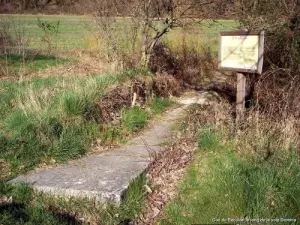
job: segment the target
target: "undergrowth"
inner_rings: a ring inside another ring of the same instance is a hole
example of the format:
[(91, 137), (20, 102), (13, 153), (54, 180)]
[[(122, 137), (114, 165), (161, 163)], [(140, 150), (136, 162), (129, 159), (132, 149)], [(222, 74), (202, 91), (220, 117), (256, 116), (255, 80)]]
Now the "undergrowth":
[(93, 107), (95, 101), (105, 95), (112, 85), (116, 85), (138, 75), (140, 71), (131, 71), (116, 75), (106, 75), (90, 77), (66, 77), (36, 78), (28, 79), (19, 82), (13, 81), (1, 81), (0, 86), (0, 146), (1, 158), (5, 163), (9, 165), (4, 171), (0, 171), (8, 179), (50, 161), (61, 162), (76, 158), (84, 154), (94, 139), (100, 136), (99, 124), (94, 120), (85, 116), (86, 109)]
[(159, 97), (155, 97), (155, 98), (151, 100), (142, 108), (138, 106), (133, 107), (128, 109), (123, 109), (121, 119), (117, 124), (106, 124), (102, 125), (100, 137), (103, 144), (107, 144), (106, 145), (118, 142), (124, 142), (127, 137), (140, 130), (146, 126), (149, 120), (155, 116), (164, 112), (168, 107), (172, 106), (175, 102), (169, 99), (164, 99)]
[[(231, 129), (236, 129), (230, 119), (222, 119), (222, 114), (226, 113), (227, 106), (222, 103), (211, 106), (203, 110), (203, 106), (195, 107), (189, 112), (183, 128), (188, 131), (198, 133), (196, 137), (198, 141), (198, 151), (185, 176), (179, 188), (177, 197), (167, 205), (164, 217), (159, 224), (194, 224), (203, 223), (207, 224), (224, 223), (236, 223), (237, 219), (243, 219), (242, 223), (253, 223), (272, 224), (276, 223), (287, 224), (298, 224), (300, 207), (300, 184), (299, 180), (300, 172), (299, 164), (300, 160), (299, 143), (288, 122), (277, 124), (277, 122), (267, 122), (267, 118), (255, 116), (253, 111), (248, 118), (244, 128), (235, 133)], [(289, 140), (284, 139), (286, 132), (289, 132)], [(218, 111), (223, 107), (223, 112)]]

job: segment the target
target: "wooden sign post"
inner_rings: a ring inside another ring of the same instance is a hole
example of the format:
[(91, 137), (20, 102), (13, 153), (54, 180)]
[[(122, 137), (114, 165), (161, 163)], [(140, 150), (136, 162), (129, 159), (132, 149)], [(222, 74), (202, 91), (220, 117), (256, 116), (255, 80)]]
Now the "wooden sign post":
[(221, 32), (219, 36), (220, 47), (219, 48), (219, 68), (221, 69), (234, 71), (238, 72), (237, 75), (237, 83), (236, 106), (236, 118), (237, 122), (244, 120), (245, 110), (246, 84), (246, 80), (245, 73), (255, 73), (260, 74), (262, 73), (263, 61), (264, 39), (264, 31), (231, 31), (229, 32)]
[(244, 120), (245, 112), (245, 106), (246, 88), (246, 78), (244, 74), (242, 73), (237, 73), (237, 86), (236, 103), (236, 121), (239, 122)]

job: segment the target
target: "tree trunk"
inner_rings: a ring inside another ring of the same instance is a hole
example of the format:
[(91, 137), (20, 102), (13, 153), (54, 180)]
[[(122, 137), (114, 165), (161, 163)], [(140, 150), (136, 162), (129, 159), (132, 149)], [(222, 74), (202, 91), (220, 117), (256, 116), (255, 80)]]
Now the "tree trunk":
[[(163, 35), (167, 33), (170, 28), (170, 26), (169, 25), (164, 28), (164, 29), (157, 33), (155, 37), (153, 37), (149, 42), (147, 37), (148, 33), (147, 32), (143, 32), (143, 39), (142, 54), (141, 63), (143, 68), (148, 68), (151, 55), (152, 52), (155, 46), (160, 40), (163, 36)], [(144, 31), (148, 29), (146, 28), (145, 28)]]

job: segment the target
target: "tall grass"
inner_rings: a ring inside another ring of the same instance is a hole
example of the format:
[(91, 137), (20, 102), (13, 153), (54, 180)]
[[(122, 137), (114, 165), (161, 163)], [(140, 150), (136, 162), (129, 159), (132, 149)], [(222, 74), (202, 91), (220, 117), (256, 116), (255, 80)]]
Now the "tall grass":
[(173, 104), (170, 100), (158, 98), (149, 101), (146, 105), (147, 110), (137, 106), (128, 109), (124, 109), (120, 112), (121, 118), (119, 122), (112, 124), (102, 124), (97, 103), (107, 92), (115, 86), (142, 73), (143, 75), (145, 71), (127, 71), (118, 75), (107, 75), (84, 77), (61, 77), (39, 78), (26, 79), (20, 82), (12, 81), (4, 81), (0, 83), (2, 100), (0, 107), (2, 113), (0, 117), (0, 150), (1, 154), (0, 159), (9, 164), (10, 171), (7, 170), (6, 179), (16, 176), (20, 173), (28, 171), (43, 164), (51, 162), (62, 162), (79, 157), (85, 154), (95, 139), (100, 138), (102, 144), (108, 144), (120, 141), (144, 127), (150, 118), (157, 114), (162, 113), (165, 109)]
[(299, 134), (295, 132), (296, 127), (292, 120), (288, 117), (279, 122), (272, 121), (256, 112), (250, 112), (244, 127), (236, 132), (236, 127), (230, 118), (223, 115), (230, 114), (230, 108), (223, 104), (219, 103), (206, 109), (201, 106), (193, 108), (187, 118), (184, 128), (190, 132), (197, 132), (198, 143), (199, 149), (193, 162), (190, 166), (184, 180), (180, 186), (178, 197), (167, 206), (166, 215), (160, 224), (182, 224), (205, 223), (213, 224), (219, 222), (230, 223), (228, 218), (237, 219), (277, 219), (282, 222), (284, 218), (293, 220), (285, 224), (298, 224), (300, 207), (300, 169), (299, 165), (300, 155)]
[(132, 133), (138, 129), (143, 128), (147, 121), (147, 113), (139, 107), (137, 106), (132, 107), (134, 108), (125, 111), (122, 116), (122, 121), (124, 125), (124, 127), (130, 131)]
[(2, 81), (0, 84), (1, 89), (0, 93), (1, 97), (0, 112), (1, 110), (0, 123), (0, 146), (1, 158), (8, 162), (11, 166), (12, 172), (11, 176), (27, 171), (39, 165), (52, 159), (59, 161), (69, 160), (84, 154), (86, 150), (94, 139), (100, 135), (100, 130), (96, 121), (88, 119), (84, 114), (88, 109), (95, 106), (94, 102), (102, 97), (108, 89), (117, 84), (139, 74), (139, 72), (127, 72), (117, 75), (106, 75), (86, 77), (55, 77), (42, 79), (38, 78), (26, 79), (20, 82), (12, 81)]

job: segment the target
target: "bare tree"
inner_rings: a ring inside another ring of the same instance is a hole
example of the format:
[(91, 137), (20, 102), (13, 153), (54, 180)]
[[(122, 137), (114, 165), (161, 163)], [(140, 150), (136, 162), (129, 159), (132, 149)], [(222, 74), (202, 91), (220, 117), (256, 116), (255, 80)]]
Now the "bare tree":
[(177, 0), (144, 0), (137, 4), (134, 10), (135, 14), (132, 16), (139, 21), (140, 26), (142, 30), (142, 38), (143, 42), (142, 53), (142, 65), (146, 67), (148, 66), (150, 56), (152, 52), (155, 45), (160, 41), (162, 37), (166, 34), (172, 29), (179, 27), (181, 27), (185, 24), (191, 22), (199, 21), (206, 17), (204, 16), (205, 12), (203, 8), (214, 3), (214, 0), (189, 0), (185, 1)]
[[(215, 3), (215, 0), (103, 0), (94, 1), (90, 0), (89, 5), (93, 7), (95, 11), (94, 15), (100, 22), (100, 26), (108, 31), (112, 29), (113, 24), (117, 17), (130, 19), (133, 25), (138, 28), (141, 33), (142, 38), (141, 61), (142, 65), (146, 67), (148, 66), (150, 56), (154, 47), (161, 39), (165, 35), (172, 29), (183, 26), (183, 24), (193, 21), (194, 22), (208, 17), (205, 8)], [(110, 37), (111, 42), (114, 37)]]

